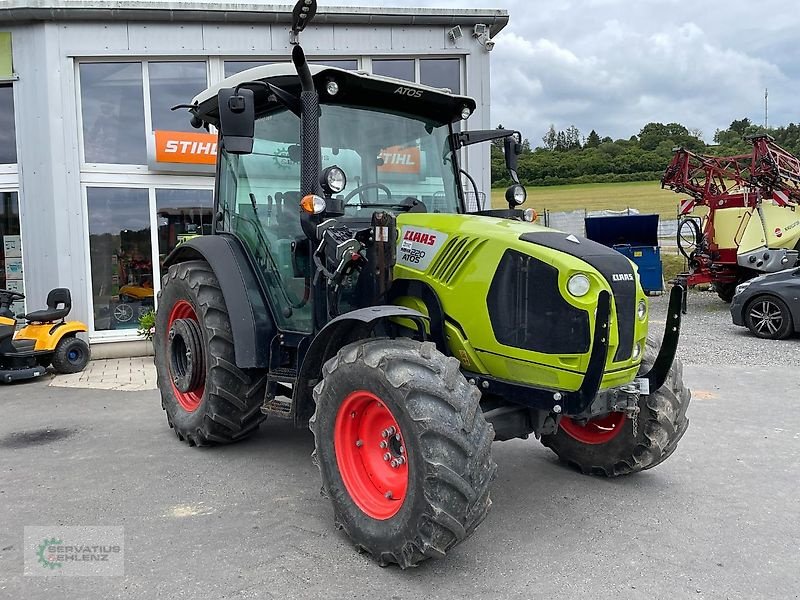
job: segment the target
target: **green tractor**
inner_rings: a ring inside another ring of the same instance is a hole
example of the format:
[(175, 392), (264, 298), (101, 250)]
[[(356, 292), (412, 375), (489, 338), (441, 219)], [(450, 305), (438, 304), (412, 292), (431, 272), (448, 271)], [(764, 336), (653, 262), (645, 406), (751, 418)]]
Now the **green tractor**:
[[(166, 259), (155, 334), (155, 358), (163, 408), (179, 439), (198, 446), (235, 442), (253, 433), (268, 415), (312, 429), (323, 492), (333, 503), (335, 524), (378, 563), (410, 567), (429, 557), (441, 557), (475, 530), (490, 510), (490, 486), (497, 468), (491, 457), (491, 442), (535, 435), (562, 460), (586, 473), (614, 477), (650, 469), (671, 455), (687, 427), (689, 396), (676, 355), (685, 291), (673, 289), (662, 343), (648, 336), (648, 305), (634, 265), (622, 255), (594, 242), (536, 225), (531, 210), (519, 210), (526, 197), (515, 172), (521, 137), (509, 130), (458, 131), (476, 107), (473, 99), (413, 83), (308, 64), (297, 38), (316, 13), (315, 0), (300, 0), (294, 8), (292, 63), (258, 67), (232, 77), (198, 95), (188, 107), (194, 125), (219, 130), (213, 234), (186, 240)], [(506, 193), (509, 209), (467, 211), (458, 154), (467, 145), (502, 140), (512, 185)]]

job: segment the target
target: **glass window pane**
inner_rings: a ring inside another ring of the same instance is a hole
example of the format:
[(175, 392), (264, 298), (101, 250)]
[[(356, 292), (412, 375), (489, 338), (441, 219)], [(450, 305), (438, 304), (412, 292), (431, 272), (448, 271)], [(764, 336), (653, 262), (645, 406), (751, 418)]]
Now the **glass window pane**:
[[(19, 214), (18, 196), (17, 192), (0, 192), (0, 288), (24, 293), (23, 284), (23, 272)], [(11, 307), (12, 314), (25, 313), (24, 301), (17, 301)]]
[(17, 162), (14, 112), (13, 89), (12, 85), (4, 85), (0, 87), (0, 164), (12, 164)]
[(80, 67), (82, 115), (85, 159), (88, 163), (136, 164), (147, 164), (144, 118), (143, 85), (141, 63), (82, 63)]
[(284, 61), (271, 61), (262, 60), (258, 61), (225, 61), (224, 66), (224, 76), (226, 78), (246, 70), (257, 67), (273, 64), (277, 62), (286, 62)]
[(380, 59), (378, 60), (372, 59), (372, 68), (373, 74), (382, 76), (391, 77), (404, 80), (415, 81), (415, 71), (414, 60), (388, 60)]
[(321, 65), (349, 70), (358, 70), (358, 61), (355, 59), (320, 59), (310, 58), (309, 61), (312, 64)]
[(149, 72), (152, 124), (153, 130), (176, 131), (197, 131), (190, 124), (189, 116), (184, 110), (174, 111), (170, 110), (173, 105), (190, 103), (192, 98), (207, 87), (207, 68), (205, 62), (149, 62), (148, 67)]
[(460, 75), (460, 59), (421, 59), (420, 64), (420, 83), (437, 88), (445, 88), (450, 89), (452, 93), (461, 94)]
[(148, 189), (104, 188), (87, 188), (87, 197), (92, 291), (94, 302), (94, 323), (96, 331), (116, 329), (136, 329), (140, 315), (155, 307), (154, 303)]
[(178, 245), (198, 235), (209, 235), (211, 231), (213, 215), (213, 194), (211, 190), (195, 189), (156, 189), (156, 205), (158, 224), (159, 260), (162, 261)]

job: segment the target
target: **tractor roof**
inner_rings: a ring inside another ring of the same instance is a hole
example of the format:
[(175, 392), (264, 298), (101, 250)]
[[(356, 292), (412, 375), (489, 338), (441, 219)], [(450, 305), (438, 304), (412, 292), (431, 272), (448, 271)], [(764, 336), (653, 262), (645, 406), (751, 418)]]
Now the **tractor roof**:
[[(477, 103), (471, 97), (451, 94), (449, 90), (435, 88), (412, 82), (319, 65), (311, 64), (310, 69), (320, 97), (320, 103), (372, 108), (413, 115), (431, 123), (440, 124), (452, 123), (462, 119), (461, 113), (465, 106), (474, 111)], [(251, 81), (266, 81), (298, 97), (300, 93), (300, 82), (292, 63), (287, 62), (257, 67), (234, 75), (207, 89), (196, 96), (191, 103), (198, 106), (196, 113), (203, 121), (216, 125), (218, 121), (217, 95), (220, 89), (229, 88)], [(261, 86), (254, 86), (257, 116), (266, 114), (283, 107)], [(326, 85), (330, 80), (336, 81), (340, 89), (334, 97), (327, 93)]]

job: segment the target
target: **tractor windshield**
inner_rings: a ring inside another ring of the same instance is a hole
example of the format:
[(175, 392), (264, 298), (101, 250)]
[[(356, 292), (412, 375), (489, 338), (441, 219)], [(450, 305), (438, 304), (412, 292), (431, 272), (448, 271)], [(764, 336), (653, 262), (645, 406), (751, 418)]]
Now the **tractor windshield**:
[[(448, 144), (449, 126), (428, 123), (406, 116), (361, 108), (324, 104), (321, 108), (320, 131), (322, 168), (336, 165), (346, 173), (347, 185), (340, 195), (344, 201), (347, 216), (368, 218), (375, 209), (407, 211), (413, 199), (421, 202), (429, 212), (450, 213), (462, 212), (455, 170)], [(223, 218), (218, 228), (236, 233), (248, 247), (263, 273), (274, 304), (284, 309), (276, 317), (283, 328), (310, 331), (311, 315), (307, 302), (307, 280), (296, 276), (294, 249), (305, 239), (300, 222), (300, 119), (291, 112), (282, 109), (256, 120), (254, 149), (251, 154), (238, 156), (221, 152), (218, 206)]]

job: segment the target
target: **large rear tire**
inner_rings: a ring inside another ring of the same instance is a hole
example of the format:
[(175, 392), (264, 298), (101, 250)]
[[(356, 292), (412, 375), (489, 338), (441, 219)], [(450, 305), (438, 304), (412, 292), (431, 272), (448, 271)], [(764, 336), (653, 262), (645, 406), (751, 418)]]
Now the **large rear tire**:
[(154, 344), (158, 386), (168, 422), (180, 440), (197, 446), (238, 441), (253, 433), (265, 418), (259, 409), (263, 403), (266, 378), (264, 372), (240, 369), (236, 365), (230, 320), (221, 288), (210, 266), (205, 261), (190, 261), (171, 266), (163, 281), (155, 327)]
[[(560, 460), (573, 466), (584, 473), (612, 477), (634, 473), (651, 468), (665, 461), (674, 451), (688, 426), (686, 413), (691, 396), (689, 389), (684, 385), (682, 363), (675, 359), (663, 387), (646, 396), (641, 396), (639, 403), (640, 410), (635, 431), (633, 421), (620, 413), (612, 413), (581, 425), (563, 416), (558, 430), (555, 434), (542, 436), (541, 440), (544, 445), (554, 451)], [(640, 368), (641, 373), (647, 372), (655, 360), (661, 343), (648, 337), (644, 359)]]
[(484, 420), (479, 406), (480, 392), (463, 378), (456, 359), (442, 355), (431, 342), (421, 343), (408, 339), (373, 339), (347, 345), (323, 367), (323, 378), (314, 391), (316, 411), (309, 423), (315, 437), (315, 457), (321, 473), (322, 491), (333, 503), (336, 527), (344, 529), (359, 549), (366, 552), (382, 565), (396, 563), (404, 569), (431, 557), (440, 557), (471, 534), (484, 519), (490, 507), (489, 487), (496, 470), (490, 451), (494, 435), (492, 427)]

